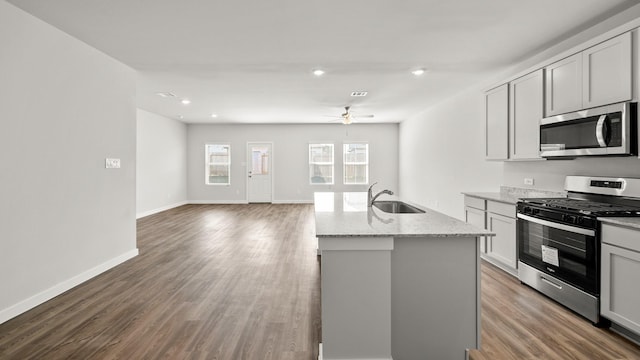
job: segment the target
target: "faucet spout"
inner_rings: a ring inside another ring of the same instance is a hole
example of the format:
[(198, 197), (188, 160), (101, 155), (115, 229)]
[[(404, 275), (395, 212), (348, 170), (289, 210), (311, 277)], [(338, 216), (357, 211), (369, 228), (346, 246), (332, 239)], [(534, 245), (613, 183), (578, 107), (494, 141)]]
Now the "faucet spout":
[(368, 207), (372, 207), (376, 199), (383, 194), (394, 195), (393, 191), (387, 190), (386, 189), (379, 192), (375, 195), (373, 195), (373, 186), (378, 183), (376, 182), (371, 185), (368, 190), (368, 199), (367, 203)]

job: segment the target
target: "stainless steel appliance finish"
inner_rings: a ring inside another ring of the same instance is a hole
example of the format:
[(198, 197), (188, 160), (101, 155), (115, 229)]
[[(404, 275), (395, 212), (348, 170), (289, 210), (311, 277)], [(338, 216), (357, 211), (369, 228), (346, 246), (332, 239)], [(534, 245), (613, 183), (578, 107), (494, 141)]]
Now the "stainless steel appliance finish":
[(522, 199), (517, 205), (517, 221), (516, 225), (519, 261), (519, 278), (521, 282), (530, 286), (566, 306), (595, 323), (600, 323), (599, 303), (600, 287), (600, 227), (598, 217), (623, 216), (640, 216), (640, 179), (605, 177), (568, 176), (565, 180), (565, 188), (568, 192), (568, 198), (540, 198)]
[(594, 323), (599, 322), (599, 298), (593, 295), (587, 293), (565, 282), (536, 269), (522, 262), (519, 262), (518, 274), (520, 281), (528, 285), (542, 293), (552, 298), (561, 304), (571, 309)]
[(567, 176), (565, 179), (565, 190), (572, 192), (607, 195), (620, 196), (635, 198), (640, 198), (640, 179), (629, 178), (603, 177), (573, 176)]
[(570, 157), (596, 155), (630, 155), (637, 154), (637, 108), (636, 103), (624, 102), (571, 113), (558, 115), (542, 119), (540, 123), (540, 155), (547, 158), (560, 157)]

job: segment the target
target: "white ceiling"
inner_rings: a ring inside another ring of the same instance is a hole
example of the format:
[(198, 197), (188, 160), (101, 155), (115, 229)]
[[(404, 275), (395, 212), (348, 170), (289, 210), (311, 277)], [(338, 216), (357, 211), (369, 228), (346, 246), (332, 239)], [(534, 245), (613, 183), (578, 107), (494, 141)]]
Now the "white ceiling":
[[(138, 107), (161, 115), (191, 123), (324, 123), (343, 112), (343, 106), (352, 105), (353, 113), (376, 114), (369, 122), (399, 122), (458, 92), (495, 71), (523, 60), (559, 41), (636, 4), (635, 0), (260, 0), (7, 0), (19, 7), (130, 66), (138, 71)], [(187, 107), (176, 98), (160, 98), (156, 92), (170, 92), (193, 101)], [(414, 77), (409, 71), (424, 67), (429, 71), (421, 77)], [(351, 91), (368, 91), (368, 97), (350, 98)], [(325, 69), (325, 76), (315, 78), (310, 72), (316, 68)]]

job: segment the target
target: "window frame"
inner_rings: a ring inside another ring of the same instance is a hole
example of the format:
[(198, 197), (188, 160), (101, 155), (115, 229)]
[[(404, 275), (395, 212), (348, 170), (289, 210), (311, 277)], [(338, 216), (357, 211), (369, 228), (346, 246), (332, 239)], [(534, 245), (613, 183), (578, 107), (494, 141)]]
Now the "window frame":
[[(205, 185), (218, 186), (231, 186), (231, 144), (227, 143), (206, 143), (205, 146)], [(209, 182), (210, 178), (210, 165), (227, 165), (227, 174), (228, 174), (226, 183), (213, 183)], [(221, 146), (227, 148), (228, 156), (227, 155), (228, 161), (226, 162), (210, 162), (209, 151), (209, 146)]]
[[(369, 142), (349, 142), (347, 143), (343, 143), (343, 185), (369, 185), (369, 167), (370, 161), (369, 146)], [(349, 165), (365, 165), (365, 182), (363, 183), (356, 182), (352, 183), (347, 183), (347, 174), (346, 167)], [(366, 149), (366, 158), (365, 162), (347, 162), (347, 145), (365, 145)]]
[[(308, 144), (308, 160), (309, 172), (308, 177), (310, 185), (335, 185), (335, 144), (328, 142), (312, 142)], [(313, 175), (312, 169), (312, 165), (321, 165), (325, 166), (327, 165), (331, 165), (331, 182), (318, 183), (312, 181)], [(331, 146), (331, 162), (312, 162), (312, 153), (311, 151), (314, 146)]]

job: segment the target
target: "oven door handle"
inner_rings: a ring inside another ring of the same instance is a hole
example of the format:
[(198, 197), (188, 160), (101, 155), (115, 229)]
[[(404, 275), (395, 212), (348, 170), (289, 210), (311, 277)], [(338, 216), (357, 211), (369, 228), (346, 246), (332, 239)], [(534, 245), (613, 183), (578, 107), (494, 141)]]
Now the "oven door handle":
[(518, 218), (529, 221), (533, 223), (539, 224), (545, 226), (562, 230), (576, 233), (588, 236), (595, 236), (595, 231), (567, 225), (545, 220), (540, 219), (519, 213), (518, 212), (517, 217)]

